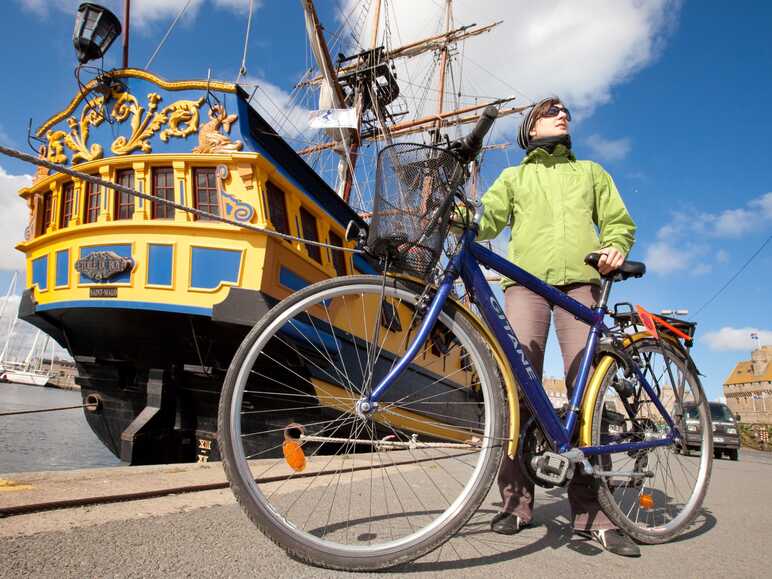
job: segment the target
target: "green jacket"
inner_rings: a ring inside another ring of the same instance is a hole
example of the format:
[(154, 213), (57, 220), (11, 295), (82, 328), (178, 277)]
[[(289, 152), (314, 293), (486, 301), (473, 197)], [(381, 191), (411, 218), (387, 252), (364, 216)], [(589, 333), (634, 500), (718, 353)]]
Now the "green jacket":
[[(520, 165), (505, 169), (481, 199), (484, 209), (479, 228), (479, 240), (495, 238), (507, 225), (511, 225), (508, 259), (552, 286), (581, 282), (600, 283), (597, 270), (583, 263), (588, 253), (612, 246), (626, 255), (632, 247), (636, 228), (611, 178), (599, 164), (591, 161), (578, 161), (564, 145), (558, 144), (552, 154), (539, 147), (526, 156)], [(501, 284), (505, 288), (515, 283), (506, 278)]]

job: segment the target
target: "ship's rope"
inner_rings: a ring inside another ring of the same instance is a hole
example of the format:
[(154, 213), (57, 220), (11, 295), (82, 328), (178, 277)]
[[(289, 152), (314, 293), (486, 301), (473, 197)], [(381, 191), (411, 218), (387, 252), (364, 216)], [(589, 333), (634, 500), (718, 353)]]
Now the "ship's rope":
[(246, 63), (252, 18), (254, 7), (254, 0), (249, 0), (249, 12), (246, 29), (244, 46), (242, 59), (240, 68), (235, 82), (238, 83), (242, 76), (245, 76), (247, 72)]
[(100, 406), (96, 403), (90, 403), (88, 404), (78, 405), (40, 409), (27, 410), (3, 412), (0, 412), (0, 417), (12, 416), (39, 413), (85, 408), (91, 410), (96, 410)]
[(190, 5), (192, 0), (188, 0), (187, 2), (180, 11), (175, 18), (166, 33), (153, 53), (147, 62), (145, 66), (145, 70), (148, 70), (156, 56), (168, 38), (178, 22), (184, 14)]
[(55, 163), (0, 145), (0, 154), (1, 154), (47, 168), (51, 170), (77, 178), (83, 181), (95, 184), (146, 200), (153, 203), (161, 203), (208, 220), (217, 221), (269, 236), (316, 246), (349, 253), (360, 254), (364, 253), (361, 249), (347, 248), (281, 233), (273, 230), (236, 221), (214, 214), (135, 190)]

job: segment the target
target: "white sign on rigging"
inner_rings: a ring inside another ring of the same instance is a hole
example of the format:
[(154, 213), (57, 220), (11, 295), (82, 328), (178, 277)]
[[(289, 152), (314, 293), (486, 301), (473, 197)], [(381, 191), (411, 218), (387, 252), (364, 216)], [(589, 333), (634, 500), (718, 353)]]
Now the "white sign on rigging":
[(350, 128), (354, 129), (358, 128), (356, 109), (351, 108), (347, 109), (338, 109), (332, 108), (310, 112), (309, 127), (318, 129), (341, 128)]

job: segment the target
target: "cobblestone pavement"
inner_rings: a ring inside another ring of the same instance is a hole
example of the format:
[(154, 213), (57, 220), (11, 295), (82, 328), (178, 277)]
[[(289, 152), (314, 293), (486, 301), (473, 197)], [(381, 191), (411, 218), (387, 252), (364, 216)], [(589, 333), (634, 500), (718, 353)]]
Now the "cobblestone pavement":
[[(536, 525), (514, 537), (501, 537), (490, 532), (486, 524), (496, 511), (498, 498), (493, 492), (473, 520), (448, 545), (421, 560), (381, 576), (396, 574), (414, 577), (554, 577), (567, 572), (573, 577), (755, 577), (767, 575), (772, 561), (768, 537), (772, 522), (772, 487), (772, 455), (744, 450), (740, 462), (715, 461), (712, 483), (704, 508), (693, 527), (675, 541), (661, 546), (643, 546), (641, 559), (626, 559), (610, 555), (592, 543), (573, 537), (567, 527), (568, 507), (563, 490), (537, 491)], [(0, 519), (1, 577), (337, 577), (343, 574), (316, 569), (293, 561), (258, 532), (244, 516), (227, 489), (136, 502), (66, 510)]]

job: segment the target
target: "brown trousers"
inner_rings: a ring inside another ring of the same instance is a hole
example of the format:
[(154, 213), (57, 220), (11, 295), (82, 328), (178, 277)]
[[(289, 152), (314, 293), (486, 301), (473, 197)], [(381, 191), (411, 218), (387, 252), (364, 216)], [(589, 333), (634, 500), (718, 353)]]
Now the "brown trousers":
[[(553, 310), (551, 305), (545, 299), (522, 286), (516, 285), (508, 288), (505, 293), (505, 307), (507, 318), (520, 342), (537, 375), (542, 375), (545, 349)], [(572, 513), (572, 524), (575, 530), (592, 530), (616, 528), (599, 507), (597, 496), (597, 484), (593, 478), (582, 473), (577, 469), (568, 487), (568, 495)], [(518, 459), (512, 460), (506, 455), (497, 479), (503, 502), (503, 511), (517, 515), (523, 522), (529, 522), (532, 518), (534, 502), (534, 484), (522, 470)], [(590, 327), (557, 306), (554, 310), (555, 327), (565, 367), (567, 392), (570, 399)], [(574, 299), (589, 307), (596, 303), (599, 298), (599, 287), (592, 284), (572, 284), (558, 288)], [(521, 405), (521, 424), (525, 423), (531, 414)]]

